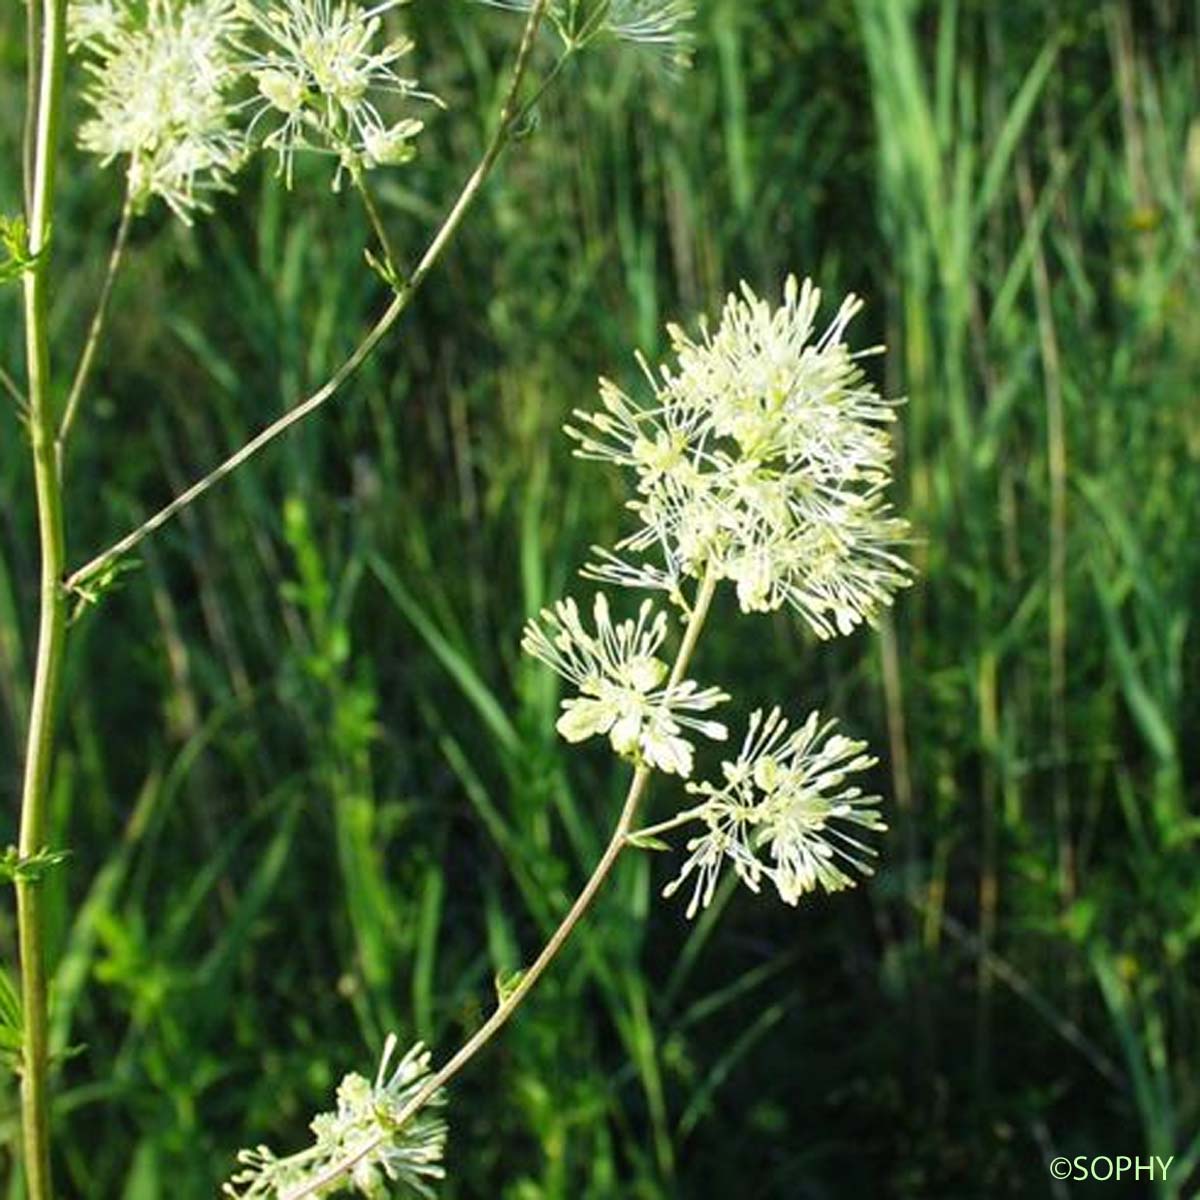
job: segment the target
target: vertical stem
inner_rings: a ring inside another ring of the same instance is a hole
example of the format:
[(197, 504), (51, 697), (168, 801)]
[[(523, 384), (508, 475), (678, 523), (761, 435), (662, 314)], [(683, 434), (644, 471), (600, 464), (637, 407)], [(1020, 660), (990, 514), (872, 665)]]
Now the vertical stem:
[(383, 219), (361, 168), (355, 168), (352, 173), (352, 181), (359, 194), (373, 232), (383, 253), (385, 264), (394, 281), (398, 281), (397, 273), (399, 269), (399, 263), (395, 254)]
[[(61, 486), (55, 447), (55, 426), (50, 383), (47, 299), (47, 262), (55, 188), (55, 171), (65, 53), (66, 0), (42, 0), (40, 81), (28, 224), (29, 252), (35, 263), (23, 276), (29, 413), (41, 557), (39, 634), (23, 783), (19, 851), (23, 859), (45, 846), (51, 757), (64, 640), (66, 595), (60, 584), (65, 565)], [(43, 939), (44, 929), (43, 899), (40, 881), (18, 877), (16, 883), (23, 1019), (21, 1095), (23, 1145), (27, 1195), (32, 1200), (50, 1200), (52, 1193), (49, 1147), (47, 1057), (47, 999)]]
[(26, 10), (26, 104), (24, 116), (22, 141), (23, 195), (27, 214), (32, 211), (33, 202), (34, 148), (36, 144), (36, 133), (39, 79), (38, 62), (39, 39), (38, 0), (25, 0)]

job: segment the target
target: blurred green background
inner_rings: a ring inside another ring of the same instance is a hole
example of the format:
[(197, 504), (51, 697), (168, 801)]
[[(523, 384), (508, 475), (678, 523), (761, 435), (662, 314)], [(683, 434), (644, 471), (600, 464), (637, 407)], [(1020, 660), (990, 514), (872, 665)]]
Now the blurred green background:
[[(340, 399), (146, 545), (139, 570), (75, 626), (54, 798), (55, 841), (73, 855), (52, 880), (58, 1170), (63, 1196), (211, 1197), (241, 1144), (296, 1148), (342, 1072), (371, 1069), (386, 1030), (451, 1051), (491, 1006), (493, 975), (528, 960), (592, 866), (625, 780), (601, 749), (570, 753), (554, 736), (555, 685), (516, 653), (523, 618), (570, 588), (591, 542), (611, 542), (622, 524), (622, 480), (571, 457), (559, 427), (604, 374), (635, 384), (634, 350), (663, 352), (663, 323), (713, 311), (741, 277), (772, 294), (790, 270), (869, 299), (855, 338), (889, 343), (871, 369), (889, 394), (903, 394), (898, 503), (917, 526), (920, 579), (880, 630), (818, 647), (787, 614), (744, 619), (722, 595), (695, 672), (733, 691), (739, 715), (762, 702), (827, 709), (877, 748), (890, 822), (882, 872), (866, 889), (793, 909), (730, 890), (693, 926), (658, 896), (671, 862), (630, 856), (585, 926), (506, 1034), (452, 1088), (448, 1197), (570, 1198), (1068, 1197), (1044, 1165), (1053, 1154), (1176, 1155), (1167, 1183), (1106, 1184), (1104, 1195), (1183, 1197), (1200, 1154), (1200, 870), (1198, 866), (1200, 515), (1200, 51), (1196, 5), (1177, 0), (701, 0), (695, 70), (673, 82), (627, 54), (598, 53), (545, 103), (400, 329)], [(329, 195), (325, 168), (301, 171), (290, 195), (259, 165), (191, 231), (158, 208), (136, 224), (93, 397), (70, 460), (68, 520), (73, 563), (102, 547), (328, 374), (387, 297), (361, 258), (368, 231), (351, 194)], [(447, 100), (415, 164), (379, 182), (379, 200), (397, 245), (414, 257), (482, 144), (518, 19), (453, 0), (423, 0), (409, 10), (421, 80)], [(11, 408), (0, 417), (0, 788), (15, 814), (37, 583), (28, 450)], [(80, 344), (120, 209), (118, 176), (68, 149), (56, 230), (56, 361), (64, 377)], [(20, 5), (0, 10), (0, 210), (16, 212), (23, 53)], [(0, 293), (0, 357), (15, 374), (22, 366), (16, 289)], [(8, 1076), (1, 1125), (11, 1164), (16, 1088)], [(13, 969), (13, 918), (5, 907), (0, 944)]]

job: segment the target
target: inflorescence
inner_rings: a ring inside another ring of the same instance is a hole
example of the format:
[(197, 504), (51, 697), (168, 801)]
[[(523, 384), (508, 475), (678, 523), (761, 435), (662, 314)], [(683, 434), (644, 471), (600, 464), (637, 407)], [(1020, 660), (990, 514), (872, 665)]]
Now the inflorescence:
[[(398, 1185), (401, 1194), (429, 1198), (434, 1195), (432, 1183), (445, 1177), (443, 1161), (447, 1124), (428, 1110), (445, 1103), (440, 1091), (401, 1124), (397, 1118), (425, 1084), (430, 1072), (430, 1053), (418, 1042), (390, 1069), (397, 1042), (393, 1034), (387, 1040), (374, 1083), (359, 1074), (346, 1075), (337, 1089), (337, 1109), (317, 1116), (312, 1120), (313, 1145), (281, 1159), (264, 1145), (238, 1154), (242, 1168), (224, 1187), (224, 1194), (239, 1200), (266, 1200), (298, 1194), (319, 1197), (331, 1195), (350, 1185), (370, 1200), (393, 1195), (390, 1185)], [(329, 1170), (350, 1161), (354, 1164), (346, 1175)]]
[[(325, 155), (333, 159), (335, 191), (345, 176), (410, 162), (425, 122), (411, 107), (442, 103), (398, 66), (414, 50), (411, 39), (388, 30), (389, 15), (409, 0), (118, 0), (74, 0), (69, 9), (68, 38), (72, 49), (84, 55), (91, 78), (83, 96), (90, 112), (80, 128), (80, 145), (107, 164), (123, 159), (133, 210), (139, 212), (157, 195), (186, 223), (210, 206), (212, 193), (231, 190), (231, 179), (257, 148), (273, 152), (288, 187), (292, 185), (297, 154)], [(547, 15), (572, 53), (606, 38), (649, 50), (670, 67), (685, 66), (690, 61), (692, 4), (677, 0), (552, 0)], [(493, 6), (528, 12), (531, 0), (481, 0)]]
[(527, 625), (522, 647), (578, 687), (580, 695), (565, 701), (556, 728), (567, 741), (578, 742), (597, 734), (607, 735), (616, 753), (666, 773), (689, 776), (693, 766), (693, 748), (683, 735), (688, 729), (719, 741), (728, 736), (724, 725), (689, 714), (708, 711), (730, 698), (717, 688), (701, 688), (691, 681), (666, 682), (669, 665), (655, 654), (667, 636), (667, 616), (646, 601), (641, 606), (636, 619), (612, 624), (607, 597), (599, 592), (594, 599), (595, 635), (584, 629), (574, 600), (564, 600)]
[[(715, 331), (702, 321), (697, 338), (670, 326), (673, 361), (655, 369), (640, 358), (650, 398), (637, 401), (611, 381), (601, 380), (599, 411), (577, 411), (568, 430), (580, 455), (630, 472), (638, 527), (610, 549), (597, 547), (583, 574), (610, 585), (658, 591), (691, 616), (688, 596), (704, 580), (729, 582), (746, 614), (793, 608), (820, 639), (848, 634), (877, 615), (912, 578), (901, 552), (909, 531), (887, 502), (893, 452), (889, 431), (897, 404), (879, 397), (859, 361), (879, 348), (851, 351), (845, 331), (862, 304), (849, 296), (823, 331), (818, 330), (819, 290), (791, 277), (776, 308), (745, 286), (728, 298)], [(754, 713), (737, 759), (724, 762), (720, 782), (688, 782), (687, 791), (700, 802), (644, 832), (649, 835), (691, 824), (700, 828), (686, 844), (687, 857), (666, 896), (691, 883), (688, 917), (710, 903), (725, 866), (756, 893), (765, 879), (790, 906), (815, 889), (839, 891), (871, 871), (876, 851), (862, 836), (884, 830), (877, 796), (867, 794), (851, 778), (875, 765), (864, 744), (840, 734), (815, 711), (793, 732), (778, 708)], [(690, 778), (695, 763), (688, 733), (724, 738), (725, 728), (683, 714), (728, 700), (722, 691), (689, 684), (660, 688), (669, 668), (657, 654), (668, 633), (665, 615), (644, 602), (635, 621), (612, 624), (605, 594), (595, 597), (596, 636), (583, 630), (574, 601), (564, 601), (527, 626), (523, 647), (576, 685), (579, 694), (564, 701), (557, 729), (570, 741), (606, 733), (616, 751), (643, 766)]]
[[(550, 0), (547, 13), (549, 21), (570, 53), (607, 38), (649, 52), (670, 70), (690, 66), (693, 41), (691, 23), (695, 15), (695, 8), (691, 0)], [(519, 12), (529, 12), (535, 0), (478, 0), (483, 4)]]
[(396, 67), (413, 49), (412, 39), (387, 33), (388, 13), (408, 0), (382, 0), (372, 8), (355, 0), (76, 0), (68, 12), (71, 47), (85, 55), (91, 80), (83, 96), (90, 112), (80, 129), (80, 144), (106, 163), (125, 159), (129, 192), (137, 212), (157, 195), (185, 222), (207, 207), (212, 192), (231, 189), (231, 178), (258, 147), (275, 153), (288, 187), (293, 182), (295, 155), (309, 151), (335, 160), (334, 188), (345, 174), (404, 164), (414, 156), (423, 121), (407, 111), (412, 103), (441, 103)]
[(84, 95), (90, 114), (80, 127), (80, 144), (106, 163), (126, 158), (127, 184), (134, 208), (141, 210), (152, 196), (159, 196), (186, 222), (197, 209), (204, 209), (211, 192), (229, 189), (229, 179), (245, 159), (246, 138), (235, 126), (232, 93), (241, 75), (230, 41), (239, 24), (232, 0), (193, 0), (187, 3), (159, 0), (138, 4), (116, 0), (94, 0), (71, 7), (69, 25), (72, 45), (87, 51), (90, 80)]
[(909, 579), (909, 568), (897, 552), (907, 535), (907, 524), (892, 514), (884, 493), (891, 476), (892, 447), (886, 426), (894, 419), (894, 404), (882, 399), (865, 379), (858, 360), (875, 349), (852, 353), (844, 341), (845, 329), (862, 304), (851, 295), (822, 335), (814, 336), (820, 293), (808, 280), (802, 285), (788, 279), (782, 306), (774, 310), (744, 284), (740, 296), (730, 296), (716, 332), (702, 324), (698, 341), (673, 326), (669, 331), (677, 359), (656, 372), (641, 360), (653, 399), (639, 404), (609, 380), (601, 381), (601, 411), (576, 413), (577, 424), (569, 429), (582, 456), (612, 463), (632, 471), (638, 496), (630, 504), (641, 526), (587, 569), (591, 577), (625, 586), (661, 589), (677, 600), (686, 577), (699, 578), (710, 568), (734, 584), (743, 612), (767, 612), (791, 604), (820, 638), (847, 633), (876, 614)]
[(281, 170), (290, 186), (295, 153), (309, 151), (332, 155), (338, 160), (335, 188), (343, 172), (406, 163), (416, 154), (415, 139), (425, 126), (422, 120), (408, 116), (390, 123), (380, 106), (383, 100), (437, 102), (435, 96), (420, 89), (416, 80), (398, 74), (396, 64), (413, 50), (413, 41), (405, 36), (382, 41), (383, 14), (408, 0), (385, 0), (369, 9), (352, 0), (271, 0), (265, 5), (257, 0), (238, 0), (238, 8), (260, 43), (241, 40), (244, 67), (254, 78), (258, 94), (252, 102), (251, 136), (262, 126), (269, 128), (262, 145), (278, 154)]
[(788, 735), (788, 723), (777, 707), (765, 716), (760, 709), (753, 714), (738, 759), (722, 763), (723, 782), (688, 784), (688, 791), (704, 798), (702, 803), (685, 815), (704, 829), (687, 843), (689, 855), (678, 877), (663, 890), (670, 897), (693, 875), (693, 889), (687, 912), (689, 918), (712, 901), (722, 867), (728, 863), (742, 882), (757, 893), (764, 878), (772, 882), (783, 902), (796, 906), (802, 896), (820, 886), (831, 893), (854, 885), (852, 870), (869, 876), (876, 851), (860, 839), (860, 831), (879, 832), (886, 828), (877, 810), (880, 799), (847, 782), (848, 776), (876, 765), (863, 743), (832, 733), (834, 722), (822, 723), (818, 712), (812, 712), (802, 726)]

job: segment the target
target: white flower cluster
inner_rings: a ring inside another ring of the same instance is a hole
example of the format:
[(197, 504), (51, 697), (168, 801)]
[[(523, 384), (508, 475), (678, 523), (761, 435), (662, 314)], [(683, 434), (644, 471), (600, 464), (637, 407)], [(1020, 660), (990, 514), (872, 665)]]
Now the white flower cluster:
[(803, 895), (820, 886), (831, 893), (855, 884), (850, 869), (869, 876), (875, 851), (860, 839), (860, 831), (878, 832), (887, 829), (877, 810), (880, 799), (847, 782), (848, 776), (874, 766), (877, 760), (864, 753), (866, 745), (832, 732), (834, 722), (823, 724), (815, 711), (789, 736), (787, 722), (776, 708), (770, 714), (754, 713), (737, 760), (723, 763), (723, 784), (688, 784), (688, 791), (705, 797), (702, 803), (685, 815), (703, 826), (703, 832), (686, 843), (689, 855), (678, 877), (663, 892), (669, 897), (694, 875), (694, 885), (687, 913), (690, 918), (712, 900), (722, 867), (728, 863), (749, 889), (758, 892), (762, 878), (769, 879), (784, 902), (795, 906)]
[(354, 0), (75, 0), (69, 11), (68, 29), (72, 48), (85, 54), (91, 79), (83, 97), (91, 111), (80, 130), (80, 144), (107, 163), (127, 156), (130, 193), (139, 212), (151, 196), (159, 196), (186, 222), (207, 205), (207, 193), (229, 189), (230, 176), (243, 164), (262, 129), (262, 145), (278, 154), (281, 171), (291, 185), (295, 153), (310, 150), (336, 158), (335, 188), (344, 172), (409, 162), (424, 122), (411, 116), (394, 117), (393, 108), (408, 101), (439, 101), (396, 71), (396, 64), (414, 48), (410, 38), (385, 36), (384, 14), (408, 0), (384, 0), (370, 8)]
[[(702, 323), (697, 340), (670, 326), (675, 360), (655, 373), (642, 361), (654, 401), (641, 406), (609, 381), (601, 381), (601, 411), (575, 414), (578, 424), (568, 428), (581, 456), (615, 464), (634, 473), (638, 495), (630, 503), (642, 527), (585, 568), (584, 575), (624, 586), (663, 591), (690, 615), (685, 654), (691, 654), (717, 580), (731, 581), (744, 612), (771, 611), (790, 603), (822, 638), (851, 632), (910, 582), (910, 569), (898, 553), (909, 527), (892, 514), (883, 495), (891, 479), (893, 404), (880, 398), (862, 371), (844, 336), (861, 303), (848, 297), (824, 332), (815, 331), (821, 293), (791, 276), (775, 309), (746, 286), (729, 297), (715, 332)], [(766, 879), (789, 906), (816, 888), (839, 891), (871, 871), (875, 852), (862, 835), (885, 830), (876, 797), (849, 780), (877, 763), (863, 744), (839, 734), (814, 711), (794, 732), (779, 710), (754, 712), (737, 760), (724, 762), (721, 782), (687, 783), (700, 804), (628, 836), (633, 844), (665, 850), (657, 835), (688, 825), (699, 825), (678, 876), (663, 892), (669, 896), (691, 881), (688, 917), (709, 904), (726, 865), (755, 893)], [(644, 601), (636, 621), (613, 626), (603, 592), (595, 601), (596, 635), (584, 631), (574, 602), (564, 601), (527, 626), (523, 647), (578, 686), (579, 695), (564, 702), (557, 730), (570, 741), (606, 733), (616, 750), (641, 764), (690, 778), (694, 761), (688, 729), (724, 740), (725, 727), (687, 715), (729, 699), (717, 689), (672, 682), (657, 652), (665, 637), (666, 617)], [(689, 581), (701, 581), (689, 608)]]
[(234, 110), (229, 93), (240, 77), (230, 41), (238, 26), (232, 0), (148, 0), (141, 5), (113, 0), (92, 0), (71, 7), (69, 21), (72, 43), (86, 50), (91, 80), (84, 94), (91, 113), (80, 128), (80, 144), (106, 162), (127, 157), (128, 184), (133, 204), (140, 210), (152, 196), (160, 196), (185, 222), (206, 205), (206, 193), (228, 189), (228, 179), (244, 159), (245, 142), (232, 123)]
[[(374, 1083), (356, 1073), (345, 1076), (337, 1090), (337, 1110), (316, 1116), (310, 1125), (315, 1141), (309, 1148), (281, 1159), (264, 1145), (238, 1154), (243, 1168), (222, 1188), (225, 1195), (242, 1200), (276, 1200), (298, 1192), (326, 1197), (349, 1185), (371, 1200), (381, 1200), (392, 1193), (389, 1185), (398, 1184), (404, 1193), (430, 1199), (434, 1194), (430, 1182), (444, 1178), (443, 1158), (447, 1131), (446, 1123), (423, 1108), (396, 1127), (396, 1117), (428, 1078), (431, 1055), (420, 1042), (411, 1048), (389, 1073), (389, 1065), (397, 1044), (395, 1036), (388, 1037)], [(311, 1190), (330, 1167), (361, 1153), (350, 1175)], [(432, 1106), (445, 1103), (440, 1091), (429, 1102)]]
[(383, 41), (383, 14), (408, 0), (385, 0), (369, 9), (349, 0), (238, 0), (238, 9), (260, 36), (262, 47), (243, 42), (244, 64), (258, 86), (250, 128), (252, 136), (260, 123), (274, 123), (263, 144), (278, 153), (281, 169), (290, 187), (295, 152), (308, 150), (337, 157), (336, 188), (344, 171), (405, 163), (415, 155), (415, 140), (424, 122), (411, 116), (389, 122), (380, 107), (381, 99), (438, 101), (420, 88), (415, 80), (398, 75), (394, 65), (413, 50), (413, 41), (405, 36)]
[(579, 440), (579, 454), (632, 469), (638, 494), (630, 504), (643, 526), (587, 569), (592, 577), (626, 586), (660, 588), (678, 598), (681, 581), (712, 569), (735, 584), (742, 611), (770, 611), (790, 603), (821, 638), (845, 633), (874, 616), (909, 579), (909, 568), (896, 551), (907, 537), (907, 523), (893, 515), (883, 493), (891, 477), (892, 448), (887, 429), (895, 410), (865, 379), (857, 359), (843, 340), (847, 325), (862, 305), (848, 297), (823, 335), (814, 334), (821, 293), (807, 280), (801, 286), (793, 276), (786, 282), (782, 306), (774, 309), (743, 283), (740, 296), (730, 295), (715, 333), (702, 324), (698, 341), (673, 326), (669, 328), (677, 362), (655, 373), (642, 361), (655, 398), (640, 406), (612, 382), (601, 381), (601, 411), (575, 413), (580, 425), (567, 431)]
[(683, 735), (687, 729), (719, 741), (728, 736), (724, 724), (689, 715), (710, 710), (729, 698), (717, 688), (700, 688), (693, 681), (667, 682), (668, 666), (656, 653), (667, 636), (667, 614), (655, 611), (649, 601), (642, 603), (636, 620), (612, 621), (606, 596), (600, 592), (595, 598), (593, 611), (596, 633), (589, 633), (583, 626), (575, 601), (568, 599), (541, 613), (541, 621), (528, 622), (521, 647), (577, 686), (580, 696), (566, 700), (556, 727), (565, 740), (576, 743), (595, 735), (606, 735), (616, 753), (666, 773), (689, 777), (693, 764), (693, 748)]
[[(558, 31), (565, 46), (577, 50), (598, 39), (606, 37), (655, 53), (669, 67), (685, 67), (690, 65), (693, 40), (690, 24), (695, 15), (695, 6), (688, 0), (550, 0), (547, 17)], [(528, 13), (535, 0), (478, 0), (485, 5)]]

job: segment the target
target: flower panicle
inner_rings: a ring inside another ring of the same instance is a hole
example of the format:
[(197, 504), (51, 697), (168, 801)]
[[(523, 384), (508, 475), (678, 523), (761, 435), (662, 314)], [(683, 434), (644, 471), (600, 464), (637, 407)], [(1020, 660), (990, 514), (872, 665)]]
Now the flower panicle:
[(333, 181), (336, 191), (345, 173), (407, 163), (416, 155), (416, 138), (424, 130), (424, 121), (412, 115), (393, 120), (386, 109), (399, 102), (427, 102), (441, 107), (441, 101), (396, 68), (415, 46), (408, 36), (385, 37), (384, 15), (409, 0), (384, 0), (370, 8), (352, 0), (236, 0), (238, 11), (255, 37), (239, 41), (242, 67), (256, 84), (256, 95), (245, 103), (251, 114), (249, 129), (252, 136), (267, 128), (261, 144), (278, 156), (280, 172), (291, 187), (296, 153), (310, 152), (334, 156), (338, 164)]
[[(425, 1200), (434, 1197), (432, 1184), (446, 1176), (443, 1162), (448, 1125), (425, 1106), (399, 1123), (399, 1116), (426, 1083), (430, 1073), (430, 1053), (421, 1042), (414, 1045), (392, 1065), (398, 1043), (395, 1035), (388, 1035), (374, 1081), (354, 1073), (344, 1077), (337, 1090), (335, 1110), (317, 1115), (309, 1125), (315, 1138), (309, 1147), (283, 1158), (264, 1145), (238, 1153), (240, 1168), (223, 1187), (223, 1194), (236, 1200), (284, 1200), (292, 1194), (330, 1195), (348, 1186), (372, 1200), (388, 1195), (392, 1184)], [(445, 1094), (439, 1090), (426, 1103), (433, 1108), (445, 1104)], [(340, 1164), (348, 1164), (345, 1173), (334, 1173)]]
[[(867, 378), (861, 361), (881, 348), (852, 349), (846, 338), (863, 301), (850, 294), (821, 325), (821, 292), (810, 280), (789, 276), (778, 304), (761, 297), (745, 283), (727, 298), (714, 326), (702, 319), (695, 334), (668, 325), (672, 357), (660, 366), (636, 357), (648, 391), (641, 401), (607, 378), (600, 381), (598, 408), (575, 411), (565, 429), (579, 457), (620, 467), (633, 483), (626, 504), (638, 523), (611, 547), (594, 546), (581, 574), (602, 584), (659, 593), (689, 614), (688, 654), (695, 648), (695, 617), (707, 613), (714, 583), (727, 582), (744, 613), (768, 613), (790, 606), (822, 640), (846, 634), (873, 620), (913, 578), (903, 552), (910, 530), (888, 501), (894, 455), (891, 434), (899, 402), (881, 397)], [(885, 830), (879, 796), (865, 792), (859, 778), (877, 764), (864, 743), (848, 737), (814, 711), (796, 728), (775, 708), (753, 712), (736, 758), (725, 760), (718, 780), (686, 783), (694, 806), (628, 836), (633, 844), (660, 845), (658, 834), (689, 825), (683, 863), (663, 895), (689, 888), (688, 918), (711, 903), (721, 879), (729, 873), (757, 894), (768, 884), (790, 906), (814, 891), (840, 891), (872, 873), (877, 852), (871, 836)], [(595, 598), (595, 634), (584, 627), (574, 601), (563, 601), (527, 627), (523, 647), (571, 681), (580, 693), (564, 702), (557, 730), (571, 742), (602, 733), (626, 757), (692, 779), (692, 749), (681, 732), (698, 724), (693, 712), (729, 698), (724, 692), (669, 682), (659, 651), (667, 631), (666, 614), (644, 600), (637, 617), (614, 627), (604, 591)], [(689, 607), (688, 594), (704, 597)]]
[(245, 137), (235, 125), (232, 92), (241, 77), (232, 46), (241, 24), (233, 0), (151, 0), (137, 7), (125, 0), (82, 0), (69, 9), (68, 34), (71, 48), (85, 56), (89, 81), (83, 92), (88, 114), (79, 128), (79, 144), (107, 164), (119, 158), (127, 160), (127, 183), (132, 204), (139, 210), (157, 195), (186, 223), (210, 207), (213, 193), (231, 190), (231, 178), (246, 160)]
[(816, 324), (822, 295), (810, 280), (785, 282), (781, 304), (774, 307), (745, 284), (728, 297), (715, 330), (702, 320), (696, 338), (670, 325), (673, 361), (655, 370), (638, 358), (651, 390), (648, 402), (638, 403), (612, 381), (601, 380), (599, 410), (577, 412), (568, 428), (579, 456), (611, 463), (633, 474), (634, 494), (628, 503), (641, 525), (585, 568), (591, 577), (622, 586), (652, 587), (678, 599), (685, 578), (700, 578), (710, 569), (734, 585), (743, 612), (769, 612), (790, 604), (821, 639), (846, 634), (875, 617), (912, 578), (901, 552), (908, 539), (908, 524), (893, 514), (886, 498), (894, 453), (889, 432), (897, 402), (881, 398), (866, 379), (859, 361), (879, 347), (854, 352), (846, 342), (847, 327), (863, 306), (857, 296), (846, 297), (822, 332)]
[(85, 56), (90, 80), (84, 95), (90, 112), (80, 128), (80, 144), (106, 163), (127, 156), (130, 194), (139, 208), (157, 194), (186, 222), (210, 207), (213, 193), (231, 190), (231, 179), (257, 146), (275, 152), (288, 187), (293, 181), (295, 155), (308, 151), (336, 159), (335, 190), (345, 174), (404, 164), (413, 158), (425, 121), (403, 107), (417, 103), (442, 103), (398, 68), (414, 47), (411, 37), (388, 34), (385, 17), (408, 0), (382, 0), (373, 6), (356, 0), (75, 0), (69, 11), (68, 38), (71, 48)]

